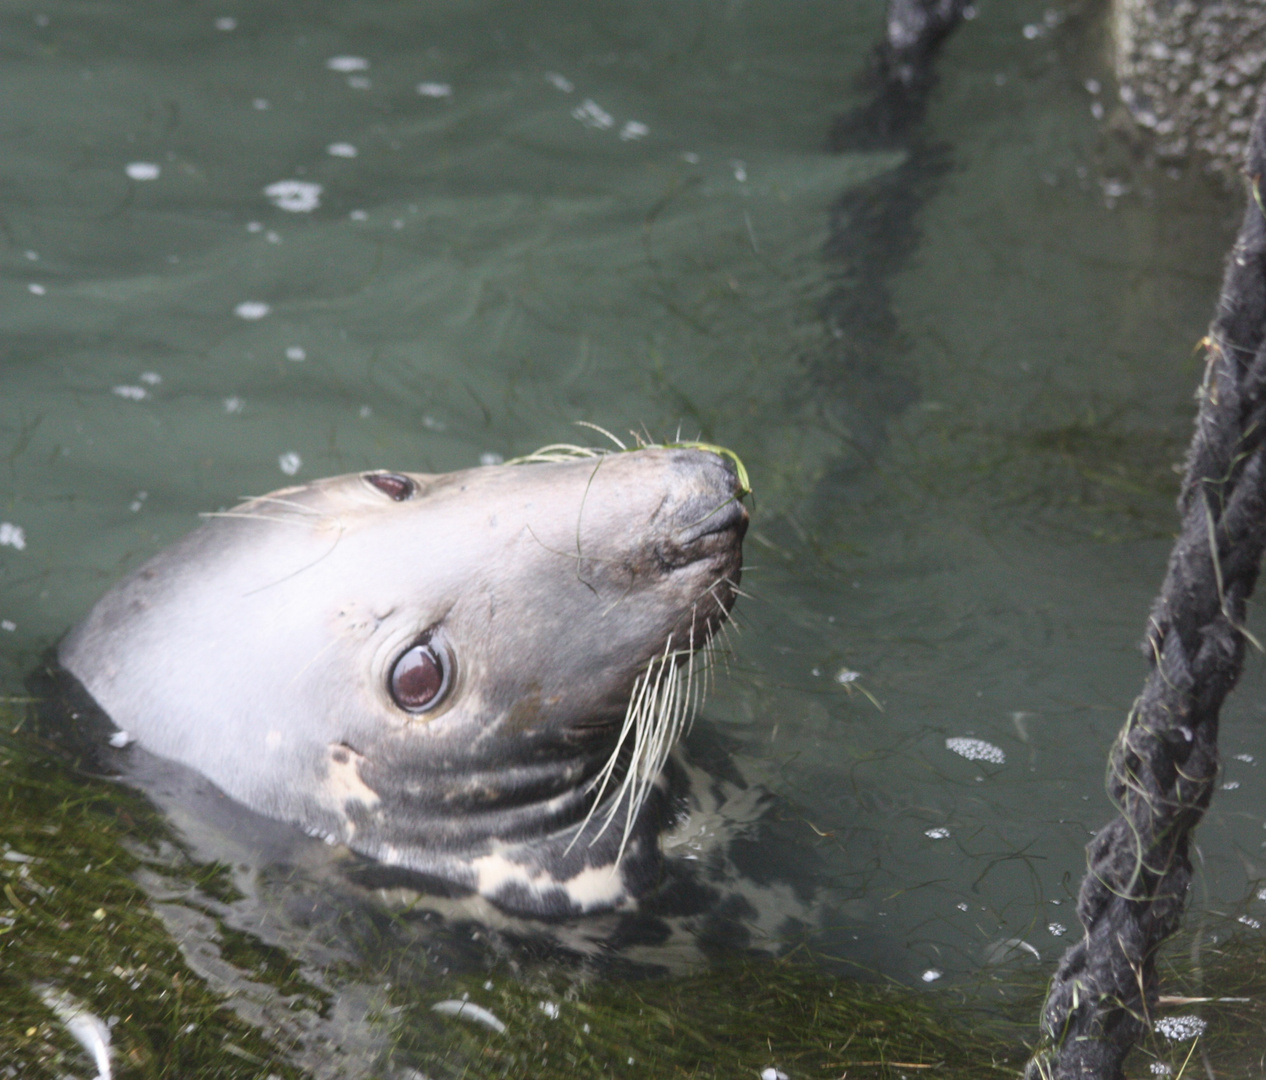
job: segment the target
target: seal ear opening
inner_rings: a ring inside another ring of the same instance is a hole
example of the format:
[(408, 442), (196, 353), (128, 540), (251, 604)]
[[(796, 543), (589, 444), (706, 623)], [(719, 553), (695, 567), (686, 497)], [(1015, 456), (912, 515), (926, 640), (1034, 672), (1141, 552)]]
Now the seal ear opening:
[(393, 663), (388, 679), (388, 689), (395, 704), (406, 712), (415, 715), (431, 711), (445, 700), (453, 684), (454, 665), (450, 651), (428, 634), (407, 648)]

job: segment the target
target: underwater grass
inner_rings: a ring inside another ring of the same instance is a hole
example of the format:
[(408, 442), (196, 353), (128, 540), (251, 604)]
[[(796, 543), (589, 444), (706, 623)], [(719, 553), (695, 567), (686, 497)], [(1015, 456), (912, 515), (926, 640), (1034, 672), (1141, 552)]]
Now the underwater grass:
[(848, 1076), (863, 1080), (926, 1076), (950, 1079), (1016, 1076), (1026, 1058), (1026, 1047), (989, 1026), (984, 1016), (941, 997), (890, 984), (868, 984), (836, 977), (804, 962), (752, 958), (731, 961), (692, 976), (580, 985), (512, 977), (458, 982), (456, 996), (488, 1010), (507, 1027), (503, 1034), (470, 1019), (422, 1013), (405, 1000), (397, 1003), (407, 1019), (395, 1054), (435, 1080), (464, 1078), (595, 1077), (755, 1077), (772, 1068), (796, 1080)]
[[(982, 975), (980, 986), (964, 985), (931, 991), (837, 977), (802, 952), (794, 958), (732, 957), (691, 975), (610, 978), (556, 963), (537, 964), (501, 948), (501, 967), (450, 974), (424, 964), (414, 978), (387, 984), (393, 972), (369, 961), (346, 976), (382, 984), (389, 1004), (376, 1018), (386, 1038), (353, 1074), (385, 1080), (566, 1077), (755, 1077), (772, 1068), (795, 1080), (869, 1080), (1019, 1076), (1035, 1033), (1041, 988), (997, 971)], [(0, 1076), (49, 1080), (92, 1075), (92, 1060), (57, 1016), (52, 997), (71, 1001), (111, 1025), (114, 1076), (296, 1080), (306, 1075), (285, 1035), (248, 1024), (190, 966), (137, 879), (142, 871), (191, 888), (190, 904), (232, 903), (238, 896), (227, 867), (171, 858), (176, 837), (141, 793), (76, 769), (60, 751), (23, 730), (21, 710), (0, 702)], [(1170, 1038), (1159, 1029), (1130, 1057), (1127, 1076), (1266, 1076), (1266, 940), (1255, 920), (1239, 910), (1223, 915), (1197, 912), (1163, 957), (1161, 1018), (1194, 1017), (1205, 1025), (1198, 1038)], [(221, 958), (255, 984), (266, 984), (283, 1005), (324, 1015), (331, 996), (303, 979), (301, 959), (220, 922), (216, 936)], [(507, 1027), (504, 1033), (432, 1010), (439, 1001), (464, 999), (493, 1013)]]
[(735, 470), (741, 498), (751, 493), (752, 489), (746, 467), (736, 452), (724, 446), (697, 440), (681, 440), (679, 436), (671, 441), (658, 442), (643, 434), (636, 432), (631, 433), (633, 444), (629, 445), (604, 428), (585, 421), (578, 421), (576, 425), (597, 431), (613, 443), (615, 449), (605, 448), (600, 449), (577, 444), (559, 443), (543, 446), (529, 454), (511, 459), (504, 463), (510, 465), (562, 462), (599, 458), (612, 454), (648, 449), (693, 449), (712, 453), (730, 461)]
[[(0, 704), (0, 989), (0, 1074), (31, 1080), (59, 1080), (68, 1075), (90, 1075), (90, 1057), (58, 1018), (48, 999), (55, 996), (93, 1014), (110, 1027), (116, 1077), (244, 1078), (272, 1075), (284, 1080), (304, 1075), (286, 1061), (285, 1049), (236, 1016), (190, 967), (133, 876), (144, 861), (123, 838), (152, 843), (170, 838), (164, 821), (138, 792), (76, 772), (54, 751), (21, 729), (22, 716), (13, 706)], [(210, 893), (227, 889), (223, 867), (202, 866), (191, 875)], [(240, 954), (247, 943), (235, 941)]]
[(1180, 485), (1175, 465), (1183, 460), (1189, 434), (1189, 419), (1166, 430), (1133, 430), (1116, 414), (1100, 416), (1090, 409), (1080, 417), (1013, 430), (957, 423), (934, 413), (924, 418), (911, 446), (912, 459), (902, 464), (903, 474), (926, 491), (984, 499), (995, 504), (1025, 508), (1026, 528), (1047, 528), (1102, 542), (1171, 537), (1175, 524), (1173, 505)]

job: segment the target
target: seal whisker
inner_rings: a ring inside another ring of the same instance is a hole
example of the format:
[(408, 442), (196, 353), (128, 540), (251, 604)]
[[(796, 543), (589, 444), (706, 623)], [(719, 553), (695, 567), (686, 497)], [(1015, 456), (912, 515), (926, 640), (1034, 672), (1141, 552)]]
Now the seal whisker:
[(265, 514), (260, 514), (231, 511), (221, 511), (219, 512), (202, 512), (197, 515), (201, 518), (223, 518), (262, 521), (294, 525), (310, 529), (312, 521), (301, 521), (296, 519)]
[(727, 575), (721, 575), (710, 589), (720, 585), (726, 585), (737, 596), (752, 600), (753, 598), (751, 594), (741, 589), (737, 582), (732, 578)]
[(583, 459), (605, 456), (609, 451), (572, 444), (559, 443), (544, 446), (529, 454), (514, 458), (506, 462), (507, 465), (517, 465), (539, 463), (563, 463)]
[(742, 496), (737, 495), (733, 495), (719, 503), (714, 508), (697, 520), (682, 526), (679, 531), (684, 532), (698, 527), (729, 506), (742, 501)]
[(583, 583), (589, 585), (581, 575), (580, 571), (583, 558), (581, 532), (585, 505), (588, 499), (593, 483), (604, 460), (603, 456), (597, 456), (595, 465), (587, 480), (577, 513), (576, 522), (576, 541), (577, 579)]
[(592, 847), (610, 827), (623, 805), (626, 814), (614, 866), (621, 862), (641, 810), (659, 778), (674, 746), (688, 731), (705, 699), (714, 669), (710, 642), (695, 650), (698, 610), (693, 606), (687, 647), (673, 649), (673, 634), (666, 641), (664, 651), (652, 659), (635, 683), (622, 728), (606, 764), (588, 787), (598, 792), (571, 845), (579, 838), (598, 809), (616, 772), (627, 742), (631, 741), (625, 768), (597, 834), (588, 842)]
[(243, 497), (245, 506), (253, 506), (260, 503), (272, 503), (318, 517), (325, 516), (323, 511), (294, 500), (281, 498), (271, 495)]
[(606, 429), (594, 423), (586, 421), (576, 421), (576, 426), (585, 427), (598, 432), (606, 437), (619, 448), (620, 451), (626, 452), (628, 448), (623, 442)]
[[(641, 720), (653, 676), (661, 669), (658, 655), (635, 680), (621, 731), (605, 766), (589, 785), (589, 791), (598, 786), (597, 795), (567, 850), (571, 848), (587, 826), (601, 804), (607, 788), (620, 760), (621, 752), (631, 730), (634, 734), (634, 744), (626, 772), (622, 779), (604, 823), (588, 845), (593, 846), (611, 824), (628, 787), (638, 758), (639, 743), (644, 734), (644, 725)], [(668, 644), (664, 655), (668, 655)]]
[(296, 684), (297, 680), (305, 673), (325, 654), (332, 648), (342, 643), (339, 638), (333, 638), (320, 648), (301, 668), (297, 670), (290, 680), (288, 685), (292, 687)]
[[(525, 524), (524, 528), (543, 550), (569, 560), (575, 560), (579, 557), (568, 551), (553, 547), (541, 540), (530, 524)], [(604, 559), (592, 556), (586, 556), (583, 560), (599, 565), (615, 565), (618, 560), (610, 559)]]
[(242, 595), (245, 597), (252, 596), (285, 582), (305, 572), (326, 559), (337, 549), (345, 529), (343, 522), (339, 519), (338, 528), (328, 549), (320, 555), (305, 565), (297, 568), (293, 571), (269, 583), (248, 591)]
[[(716, 591), (720, 586), (725, 585), (738, 595), (740, 590), (728, 576), (722, 575), (704, 590), (718, 606), (723, 607), (722, 602)], [(738, 633), (743, 629), (731, 612), (718, 624), (717, 629), (724, 632), (727, 625), (733, 624)]]
[(602, 611), (602, 616), (605, 618), (618, 607), (633, 593), (635, 582), (634, 580), (630, 580), (629, 584), (623, 593), (608, 604)]
[(624, 781), (616, 795), (604, 829), (609, 825), (622, 800), (627, 799), (625, 823), (615, 862), (617, 866), (621, 861), (639, 811), (657, 774), (648, 775), (664, 733), (663, 729), (671, 724), (671, 712), (677, 681), (678, 666), (670, 661), (671, 638), (658, 665), (653, 689), (646, 699), (647, 704), (654, 712), (637, 725), (633, 754)]

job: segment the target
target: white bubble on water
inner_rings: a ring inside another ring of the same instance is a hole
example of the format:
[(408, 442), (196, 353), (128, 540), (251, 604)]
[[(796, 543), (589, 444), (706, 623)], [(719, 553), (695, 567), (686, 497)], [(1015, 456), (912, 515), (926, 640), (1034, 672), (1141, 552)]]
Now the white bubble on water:
[(252, 100), (252, 107), (260, 111), (266, 111), (271, 107), (270, 103), (266, 98), (258, 97)]
[(225, 32), (230, 32), (236, 29), (238, 24), (236, 18), (229, 16), (218, 17), (214, 21), (215, 29)]
[(16, 623), (8, 619), (0, 620), (0, 630), (7, 632), (12, 632), (16, 631), (17, 627)]
[(26, 538), (24, 530), (21, 526), (8, 522), (0, 522), (0, 546), (8, 546), (20, 551), (26, 548)]
[(586, 126), (601, 130), (609, 129), (615, 124), (614, 118), (591, 99), (586, 99), (572, 111), (572, 116)]
[(371, 87), (371, 81), (368, 77), (356, 75), (352, 75), (347, 78), (347, 83), (350, 88), (361, 90), (365, 90)]
[(139, 381), (148, 385), (153, 386), (161, 384), (162, 378), (160, 374), (150, 371), (140, 373)]
[(1049, 933), (1053, 936), (1059, 937), (1064, 935), (1067, 931), (1067, 929), (1064, 925), (1057, 922), (1051, 922), (1047, 928)]
[(28, 290), (32, 295), (41, 296), (45, 295), (47, 291), (44, 285), (37, 283), (30, 283), (28, 286)]
[(434, 99), (441, 99), (450, 98), (453, 92), (450, 84), (438, 82), (425, 81), (417, 84), (416, 91), (421, 96)]
[(929, 968), (922, 973), (921, 977), (922, 981), (929, 983), (939, 980), (943, 974), (939, 969)]
[(949, 829), (945, 827), (935, 827), (925, 830), (924, 835), (931, 839), (939, 840), (949, 838), (951, 834)]
[(326, 68), (342, 73), (347, 73), (368, 70), (370, 65), (368, 60), (362, 57), (349, 55), (340, 55), (329, 58), (326, 62)]
[(151, 162), (133, 162), (125, 165), (125, 174), (134, 181), (149, 181), (156, 180), (161, 172), (161, 165)]
[(963, 737), (953, 737), (946, 740), (946, 748), (952, 752), (972, 761), (983, 761), (993, 764), (1005, 764), (1005, 754), (1003, 750), (994, 745), (979, 739)]
[(630, 120), (624, 124), (619, 134), (620, 139), (624, 141), (631, 141), (640, 139), (648, 135), (650, 130), (647, 125), (638, 121)]
[(131, 385), (118, 385), (112, 388), (112, 392), (118, 396), (127, 400), (138, 401), (144, 400), (148, 397), (148, 393), (143, 387)]
[(249, 321), (256, 321), (264, 318), (272, 312), (270, 305), (261, 301), (244, 301), (235, 306), (234, 314), (240, 318)]
[(546, 81), (560, 91), (566, 93), (570, 93), (574, 91), (574, 84), (564, 76), (555, 72), (547, 72), (544, 77)]
[(350, 143), (344, 142), (336, 142), (327, 146), (326, 151), (331, 156), (349, 159), (359, 156), (357, 147)]
[(297, 474), (302, 465), (302, 460), (299, 454), (293, 451), (289, 451), (279, 455), (278, 462), (280, 468), (283, 473), (289, 476), (293, 476)]
[(264, 188), (264, 194), (275, 206), (286, 211), (295, 213), (310, 212), (319, 207), (323, 188), (320, 184), (292, 179), (276, 181)]
[(295, 362), (301, 362), (305, 360), (307, 355), (303, 347), (297, 345), (293, 345), (286, 348), (285, 355), (288, 360)]
[(223, 400), (223, 406), (226, 413), (232, 415), (241, 413), (244, 407), (244, 402), (239, 396), (234, 395)]
[(1155, 1029), (1172, 1042), (1178, 1042), (1189, 1041), (1203, 1034), (1207, 1027), (1207, 1022), (1201, 1018), (1193, 1015), (1162, 1017), (1154, 1022)]

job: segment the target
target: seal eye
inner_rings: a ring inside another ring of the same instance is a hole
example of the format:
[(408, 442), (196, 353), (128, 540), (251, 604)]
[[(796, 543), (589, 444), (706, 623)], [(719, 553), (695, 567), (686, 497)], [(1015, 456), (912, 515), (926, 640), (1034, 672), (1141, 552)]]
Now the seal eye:
[(410, 478), (397, 474), (383, 472), (365, 473), (363, 478), (370, 484), (388, 496), (394, 501), (401, 502), (411, 498), (416, 490), (416, 485)]
[(451, 666), (442, 652), (426, 641), (410, 647), (396, 661), (390, 674), (390, 688), (393, 699), (405, 711), (415, 713), (427, 711), (443, 700), (449, 685), (449, 670)]

